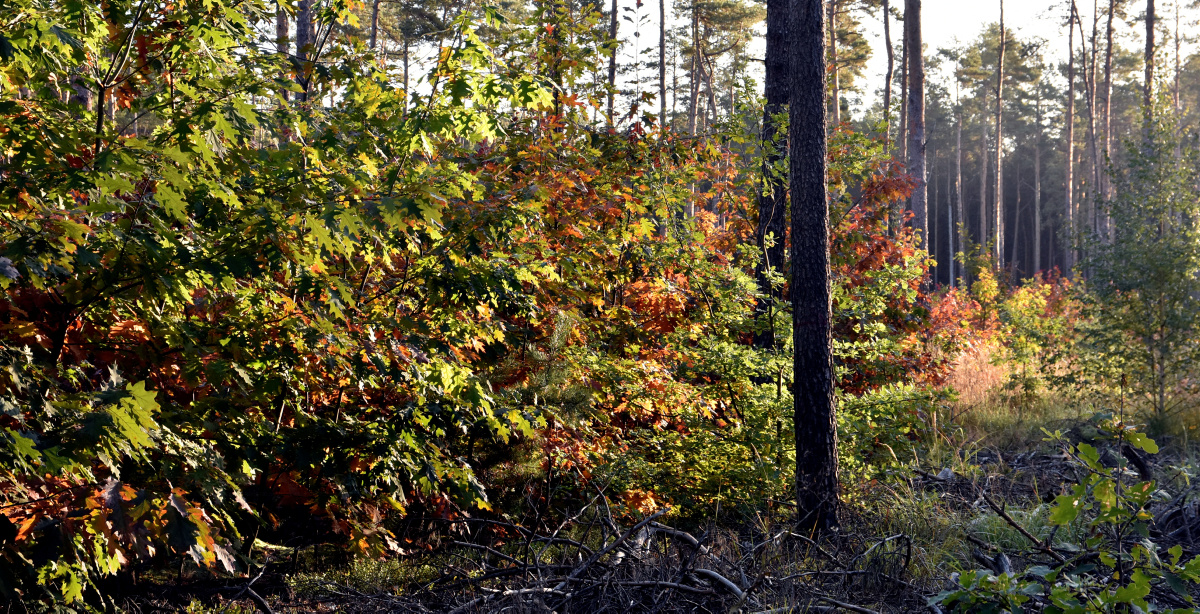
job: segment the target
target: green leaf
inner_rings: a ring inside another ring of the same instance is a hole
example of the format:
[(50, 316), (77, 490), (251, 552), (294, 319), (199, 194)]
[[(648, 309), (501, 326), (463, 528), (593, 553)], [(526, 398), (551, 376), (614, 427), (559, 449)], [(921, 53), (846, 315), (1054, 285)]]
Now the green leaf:
[(1124, 436), (1130, 444), (1151, 454), (1155, 454), (1159, 452), (1159, 447), (1153, 439), (1138, 431), (1127, 431)]

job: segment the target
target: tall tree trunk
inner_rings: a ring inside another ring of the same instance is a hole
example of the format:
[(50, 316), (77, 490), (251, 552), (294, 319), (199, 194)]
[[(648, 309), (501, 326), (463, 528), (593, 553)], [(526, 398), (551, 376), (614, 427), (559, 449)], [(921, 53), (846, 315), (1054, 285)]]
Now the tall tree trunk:
[[(289, 38), (288, 40), (289, 26), (288, 15), (283, 9), (279, 0), (277, 0), (276, 5), (275, 25), (276, 33), (276, 52), (286, 59), (289, 53)], [(283, 91), (282, 96), (285, 101), (289, 99), (290, 92)]]
[(830, 63), (831, 81), (830, 109), (831, 129), (835, 129), (840, 123), (840, 92), (836, 21), (837, 15), (837, 0), (829, 0), (827, 24)]
[(615, 96), (617, 65), (617, 57), (619, 42), (617, 38), (618, 30), (619, 9), (617, 0), (612, 0), (609, 34), (610, 53), (608, 71), (607, 122), (611, 126), (615, 124)]
[(911, 199), (911, 207), (914, 214), (913, 223), (920, 236), (919, 244), (922, 249), (928, 249), (928, 217), (926, 161), (925, 114), (925, 80), (921, 25), (921, 0), (906, 0), (905, 30), (908, 52), (908, 172), (916, 180)]
[[(791, 17), (791, 0), (768, 0), (766, 9), (765, 98), (763, 117), (762, 144), (764, 151), (762, 167), (762, 190), (759, 196), (759, 221), (755, 239), (764, 259), (756, 272), (760, 292), (764, 298), (757, 303), (757, 310), (759, 317), (772, 315), (776, 299), (782, 298), (781, 291), (773, 288), (767, 278), (768, 267), (782, 273), (786, 243), (787, 174), (778, 168), (785, 158), (786, 134), (780, 134), (777, 118), (786, 110), (791, 91), (789, 57)], [(757, 347), (771, 347), (775, 345), (773, 326), (754, 336)], [(767, 247), (765, 239), (772, 236), (773, 244)]]
[(372, 5), (372, 9), (370, 31), (370, 48), (373, 52), (377, 50), (379, 19), (381, 0), (373, 0)]
[[(1085, 43), (1084, 58), (1086, 63), (1085, 78), (1088, 119), (1088, 143), (1091, 165), (1091, 173), (1089, 194), (1091, 230), (1097, 236), (1101, 234), (1101, 224), (1097, 202), (1099, 196), (1100, 176), (1098, 125), (1098, 71), (1099, 5), (1098, 0), (1094, 0), (1093, 29), (1091, 40), (1091, 54), (1089, 59)], [(1081, 39), (1087, 40), (1080, 22)]]
[[(962, 140), (963, 126), (963, 111), (959, 100), (957, 111), (955, 178), (955, 205), (958, 222), (959, 248), (965, 251), (967, 243), (967, 230), (965, 216), (965, 209), (963, 201), (962, 164), (963, 156)], [(962, 283), (965, 288), (969, 285), (968, 271), (964, 268), (962, 275)], [(956, 74), (956, 100), (958, 97), (958, 83)]]
[[(1114, 21), (1115, 16), (1116, 0), (1110, 0), (1109, 4), (1105, 34), (1105, 41), (1104, 80), (1102, 88), (1103, 98), (1103, 107), (1101, 123), (1102, 137), (1102, 155), (1105, 160), (1111, 155), (1112, 145), (1112, 131), (1111, 127), (1112, 107), (1112, 84)], [(1111, 197), (1110, 179), (1106, 168), (1102, 165), (1101, 172), (1101, 192), (1105, 198)]]
[(899, 159), (906, 162), (907, 160), (907, 149), (908, 141), (907, 136), (908, 122), (907, 118), (908, 110), (908, 105), (904, 103), (906, 99), (908, 87), (908, 69), (909, 49), (907, 36), (902, 37), (901, 64), (901, 81), (899, 90), (901, 94), (900, 117), (900, 133), (898, 136), (898, 143), (901, 149)]
[(792, 92), (790, 108), (791, 156), (792, 251), (791, 256), (794, 349), (794, 415), (796, 455), (796, 500), (802, 529), (831, 529), (838, 526), (838, 463), (831, 325), (830, 224), (826, 171), (827, 160), (825, 63), (822, 0), (793, 0), (792, 67)]
[(700, 86), (700, 74), (699, 50), (700, 44), (698, 14), (695, 2), (692, 3), (692, 21), (691, 25), (693, 41), (692, 52), (690, 59), (690, 92), (688, 126), (689, 135), (696, 136), (698, 129), (698, 113)]
[(659, 121), (661, 126), (665, 127), (667, 124), (667, 101), (666, 68), (667, 28), (667, 15), (666, 6), (667, 0), (659, 0), (659, 15), (660, 19), (659, 36), (659, 88), (660, 116)]
[(1155, 4), (1154, 0), (1147, 0), (1146, 7), (1146, 43), (1144, 60), (1145, 66), (1144, 98), (1143, 102), (1144, 106), (1145, 128), (1148, 136), (1153, 116), (1153, 95), (1155, 64), (1155, 31), (1156, 23)]
[(885, 130), (884, 138), (885, 152), (890, 152), (891, 146), (891, 116), (892, 108), (891, 103), (894, 74), (894, 51), (890, 31), (890, 0), (883, 0), (883, 12), (884, 20), (883, 24), (887, 63), (887, 70), (886, 68), (883, 106), (884, 110)]
[(999, 270), (1004, 266), (1003, 257), (1004, 230), (1003, 159), (1003, 126), (1002, 122), (1004, 71), (1004, 62), (1007, 42), (1004, 21), (1004, 2), (1000, 0), (1000, 33), (997, 64), (995, 127), (995, 153), (994, 162), (995, 166), (994, 175), (995, 186), (994, 199), (994, 214), (995, 224), (993, 238), (995, 243), (993, 252), (995, 269)]
[(1175, 26), (1174, 30), (1175, 64), (1173, 84), (1173, 106), (1175, 114), (1178, 118), (1181, 112), (1180, 93), (1181, 61), (1180, 11), (1179, 2), (1175, 2)]
[(308, 64), (315, 49), (315, 35), (313, 25), (312, 0), (299, 0), (297, 4), (298, 8), (296, 19), (296, 54), (300, 61), (300, 85), (303, 91), (297, 95), (298, 100), (306, 102), (309, 98), (309, 94), (311, 70)]
[(985, 253), (984, 248), (989, 238), (990, 220), (990, 213), (988, 203), (989, 184), (988, 179), (990, 158), (989, 154), (988, 127), (985, 113), (982, 123), (983, 132), (981, 136), (980, 155), (979, 200), (979, 241), (981, 254)]
[(1037, 131), (1035, 135), (1034, 164), (1034, 234), (1033, 257), (1033, 272), (1038, 274), (1041, 270), (1042, 219), (1041, 208), (1041, 148), (1042, 126), (1041, 90), (1039, 81), (1036, 92), (1036, 119)]
[(1067, 244), (1063, 256), (1068, 275), (1072, 275), (1076, 260), (1074, 245), (1076, 229), (1074, 193), (1074, 135), (1075, 113), (1075, 62), (1074, 37), (1077, 8), (1074, 0), (1072, 0), (1070, 7), (1068, 47), (1068, 81), (1065, 124), (1066, 157), (1065, 164), (1065, 203)]

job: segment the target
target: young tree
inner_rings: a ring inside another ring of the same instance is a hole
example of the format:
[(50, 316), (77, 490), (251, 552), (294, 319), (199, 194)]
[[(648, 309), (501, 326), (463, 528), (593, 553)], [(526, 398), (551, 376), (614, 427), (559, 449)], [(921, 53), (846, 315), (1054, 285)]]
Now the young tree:
[(923, 249), (928, 246), (928, 223), (926, 159), (925, 106), (925, 78), (921, 26), (921, 0), (906, 0), (905, 23), (905, 37), (907, 42), (908, 60), (908, 171), (914, 178), (916, 183), (911, 199), (911, 207), (914, 213), (914, 223), (919, 233), (920, 244)]
[(794, 418), (797, 472), (796, 482), (800, 526), (823, 530), (838, 526), (838, 464), (831, 326), (831, 298), (829, 216), (826, 169), (826, 76), (822, 1), (818, 0), (793, 0), (792, 71), (790, 122), (792, 243), (791, 256), (794, 357)]

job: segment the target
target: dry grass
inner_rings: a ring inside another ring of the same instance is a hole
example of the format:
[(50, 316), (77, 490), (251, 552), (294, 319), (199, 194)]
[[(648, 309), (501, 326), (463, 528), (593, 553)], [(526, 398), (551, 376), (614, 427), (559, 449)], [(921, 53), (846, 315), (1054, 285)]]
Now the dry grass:
[[(976, 345), (962, 354), (955, 364), (947, 385), (958, 393), (957, 401), (949, 407), (947, 440), (956, 446), (967, 449), (983, 447), (1009, 451), (1018, 451), (1039, 447), (1044, 437), (1043, 428), (1053, 431), (1059, 429), (1066, 430), (1086, 417), (1078, 404), (1040, 385), (1031, 392), (1016, 393), (1009, 384), (1015, 372), (1012, 366), (995, 359), (1001, 349), (993, 343)], [(1031, 367), (1030, 372), (1037, 373), (1037, 367)]]

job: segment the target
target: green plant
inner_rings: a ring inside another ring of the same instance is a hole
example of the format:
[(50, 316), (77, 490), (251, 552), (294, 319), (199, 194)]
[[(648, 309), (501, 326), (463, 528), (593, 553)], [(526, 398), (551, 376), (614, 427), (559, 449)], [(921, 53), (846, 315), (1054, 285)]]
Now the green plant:
[[(1150, 530), (1154, 519), (1149, 507), (1161, 494), (1153, 481), (1129, 481), (1124, 463), (1112, 470), (1101, 463), (1101, 453), (1089, 443), (1067, 444), (1060, 433), (1049, 434), (1048, 440), (1062, 445), (1078, 476), (1078, 482), (1056, 498), (1048, 519), (1055, 526), (1076, 528), (1065, 535), (1055, 530), (1041, 539), (1020, 526), (1020, 531), (1038, 540), (1031, 546), (1048, 562), (1022, 571), (977, 570), (960, 575), (958, 588), (944, 591), (929, 601), (933, 605), (943, 605), (957, 612), (1018, 612), (1035, 611), (1051, 613), (1147, 612), (1164, 610), (1190, 613), (1196, 605), (1192, 594), (1200, 585), (1200, 556), (1185, 560), (1180, 545), (1165, 548), (1155, 543)], [(1153, 455), (1159, 448), (1149, 437), (1118, 419), (1109, 418), (1103, 425), (1107, 440), (1119, 447), (1128, 446), (1132, 457), (1137, 449)], [(1019, 520), (1009, 516), (1015, 529)], [(1072, 533), (1080, 539), (1067, 539)], [(1180, 604), (1188, 607), (1171, 609)]]

